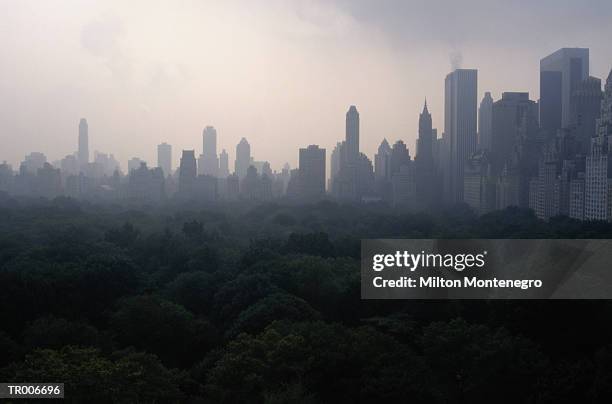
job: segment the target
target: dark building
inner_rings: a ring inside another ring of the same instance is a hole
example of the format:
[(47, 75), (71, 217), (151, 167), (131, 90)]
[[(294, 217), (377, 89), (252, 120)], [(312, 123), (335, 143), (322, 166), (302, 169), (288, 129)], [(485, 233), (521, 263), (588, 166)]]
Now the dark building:
[(492, 117), (493, 99), (490, 92), (486, 92), (480, 104), (478, 118), (478, 148), (484, 150), (490, 150), (491, 145)]
[(325, 149), (321, 149), (316, 145), (311, 145), (306, 148), (301, 148), (299, 152), (299, 187), (302, 200), (315, 200), (324, 197), (325, 193), (325, 180), (326, 176), (325, 163), (326, 156)]
[(415, 202), (417, 207), (421, 209), (431, 208), (435, 201), (435, 192), (438, 185), (435, 176), (434, 153), (434, 144), (435, 140), (432, 125), (432, 118), (427, 108), (427, 103), (425, 102), (423, 110), (419, 118), (419, 129), (417, 143), (417, 154), (415, 158), (415, 167), (416, 195)]
[(140, 201), (155, 202), (161, 202), (165, 197), (164, 173), (162, 169), (158, 167), (152, 169), (148, 169), (146, 163), (142, 162), (139, 168), (131, 171), (129, 175), (128, 186), (128, 198)]
[(194, 150), (183, 150), (182, 156), (180, 161), (179, 174), (179, 187), (178, 191), (180, 196), (185, 197), (192, 197), (195, 189), (195, 184), (197, 176), (197, 164)]
[(581, 82), (573, 89), (571, 103), (571, 126), (574, 131), (578, 145), (578, 153), (585, 157), (590, 151), (591, 139), (596, 136), (596, 121), (599, 117), (603, 93), (601, 87), (601, 80), (594, 77), (589, 77)]
[(447, 75), (445, 82), (445, 129), (444, 133), (446, 137), (450, 163), (445, 174), (447, 183), (446, 192), (446, 197), (449, 202), (463, 202), (463, 195), (464, 183), (463, 179), (464, 165), (476, 150), (477, 142), (477, 70), (469, 69), (458, 69)]
[(359, 119), (359, 114), (355, 106), (352, 104), (346, 114), (346, 147), (347, 159), (349, 163), (355, 162), (359, 157), (360, 128)]
[(589, 49), (583, 48), (562, 48), (540, 60), (540, 118), (541, 126), (547, 133), (548, 137), (555, 136), (558, 129), (565, 128), (571, 124), (571, 105), (572, 93), (579, 83), (586, 79), (589, 75)]

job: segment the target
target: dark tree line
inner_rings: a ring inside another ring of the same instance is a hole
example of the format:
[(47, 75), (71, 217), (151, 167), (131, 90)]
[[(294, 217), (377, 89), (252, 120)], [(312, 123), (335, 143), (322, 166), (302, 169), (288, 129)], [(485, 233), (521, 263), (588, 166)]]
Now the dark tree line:
[(583, 223), (560, 217), (547, 222), (538, 221), (530, 211), (510, 209), (478, 218), (462, 205), (436, 214), (408, 214), (380, 206), (350, 206), (326, 202), (304, 206), (269, 204), (264, 205), (132, 207), (81, 203), (62, 198), (52, 201), (0, 201), (0, 381), (56, 381), (66, 383), (66, 396), (73, 402), (189, 402), (218, 403), (413, 402), (417, 403), (482, 402), (519, 403), (610, 402), (612, 395), (612, 304), (604, 301), (361, 301), (359, 271), (360, 239), (381, 237), (604, 238), (612, 237), (612, 225), (605, 223)]

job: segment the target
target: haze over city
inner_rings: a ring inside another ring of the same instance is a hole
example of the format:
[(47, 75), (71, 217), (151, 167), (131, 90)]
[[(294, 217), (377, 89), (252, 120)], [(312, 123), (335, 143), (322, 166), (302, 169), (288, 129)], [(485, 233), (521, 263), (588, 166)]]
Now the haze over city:
[(161, 1), (1, 1), (0, 29), (4, 63), (0, 64), (0, 161), (5, 160), (15, 166), (31, 151), (42, 151), (53, 161), (75, 151), (78, 120), (85, 116), (89, 123), (90, 149), (115, 154), (125, 171), (128, 159), (137, 156), (154, 165), (157, 143), (171, 142), (176, 162), (182, 149), (200, 149), (202, 129), (208, 124), (217, 127), (219, 149), (227, 149), (233, 162), (235, 146), (243, 136), (249, 140), (254, 158), (269, 161), (275, 170), (287, 162), (296, 167), (299, 148), (313, 143), (330, 150), (344, 135), (344, 115), (349, 105), (357, 105), (361, 119), (361, 149), (372, 157), (383, 136), (392, 141), (403, 138), (414, 157), (419, 115), (425, 98), (440, 136), (443, 129), (444, 76), (457, 66), (478, 69), (478, 100), (489, 90), (497, 100), (503, 91), (529, 91), (531, 99), (538, 100), (539, 59), (561, 47), (587, 47), (591, 49), (590, 75), (605, 78), (611, 66), (612, 4), (606, 1), (551, 1), (530, 2), (472, 1), (460, 2), (275, 1), (177, 2)]

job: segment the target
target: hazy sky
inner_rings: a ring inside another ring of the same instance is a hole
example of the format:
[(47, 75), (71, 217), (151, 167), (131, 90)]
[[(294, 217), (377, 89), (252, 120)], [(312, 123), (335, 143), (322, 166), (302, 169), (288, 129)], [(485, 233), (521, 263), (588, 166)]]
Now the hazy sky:
[(343, 138), (345, 113), (351, 103), (356, 105), (361, 115), (361, 147), (371, 158), (382, 138), (406, 141), (413, 157), (418, 118), (425, 97), (441, 135), (444, 78), (451, 68), (451, 60), (462, 61), (462, 67), (479, 69), (479, 97), (489, 90), (497, 100), (503, 91), (527, 91), (537, 100), (539, 59), (562, 46), (591, 48), (591, 75), (606, 77), (612, 63), (612, 0), (417, 1), (401, 0), (276, 1), (225, 1), (0, 0), (0, 158), (17, 166), (28, 151), (43, 151), (51, 162), (75, 151), (79, 118), (87, 117), (90, 131), (90, 149), (114, 153), (125, 171), (128, 158), (138, 156), (156, 165), (156, 145), (163, 141), (173, 144), (176, 166), (181, 148), (202, 151), (201, 131), (207, 124), (217, 127), (219, 148), (227, 148), (232, 168), (236, 145), (242, 136), (249, 140), (254, 158), (269, 160), (276, 170), (286, 161), (295, 167), (299, 148), (314, 143), (326, 148), (328, 157), (335, 143)]

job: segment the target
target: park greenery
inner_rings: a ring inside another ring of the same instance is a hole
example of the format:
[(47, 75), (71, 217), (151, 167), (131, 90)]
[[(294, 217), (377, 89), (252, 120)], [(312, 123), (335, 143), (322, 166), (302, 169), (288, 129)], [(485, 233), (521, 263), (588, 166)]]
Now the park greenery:
[(240, 202), (209, 206), (185, 203), (160, 206), (98, 204), (62, 198), (52, 200), (18, 200), (0, 197), (0, 381), (63, 382), (69, 402), (319, 403), (392, 402), (435, 403), (517, 403), (612, 402), (612, 303), (605, 301), (366, 301), (360, 299), (360, 239), (370, 238), (612, 238), (612, 223), (579, 222), (561, 216), (544, 223), (530, 211), (511, 208), (479, 217), (462, 205), (431, 213), (407, 213), (382, 205), (345, 205), (328, 201), (298, 206), (282, 202), (259, 204)]

